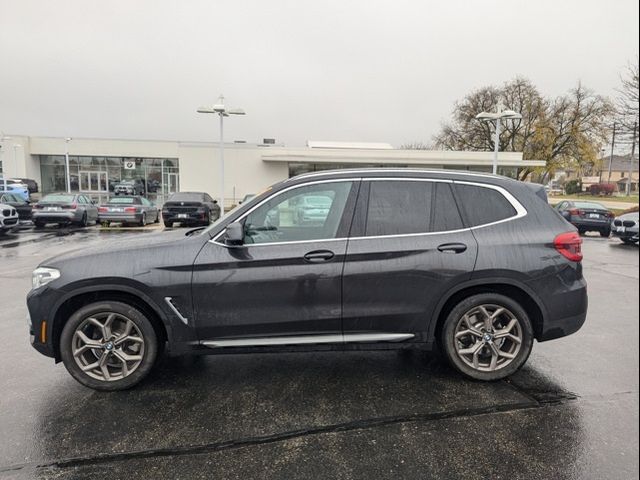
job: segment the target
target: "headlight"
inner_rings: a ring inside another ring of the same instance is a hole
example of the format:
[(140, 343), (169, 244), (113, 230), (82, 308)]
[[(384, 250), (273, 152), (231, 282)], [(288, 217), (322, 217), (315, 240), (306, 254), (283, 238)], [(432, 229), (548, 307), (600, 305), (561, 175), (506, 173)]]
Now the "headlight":
[(44, 267), (40, 267), (33, 271), (32, 278), (32, 289), (35, 289), (45, 285), (54, 280), (60, 277), (60, 271), (56, 269)]

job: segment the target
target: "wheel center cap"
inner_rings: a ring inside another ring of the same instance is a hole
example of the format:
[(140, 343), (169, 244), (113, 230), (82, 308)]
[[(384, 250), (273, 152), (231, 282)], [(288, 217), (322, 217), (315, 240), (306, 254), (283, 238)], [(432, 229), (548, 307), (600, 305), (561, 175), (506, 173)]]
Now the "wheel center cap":
[(109, 351), (113, 350), (114, 346), (112, 342), (107, 342), (104, 346), (104, 348), (108, 351)]
[(484, 342), (488, 343), (492, 341), (493, 339), (493, 335), (489, 333), (485, 333), (484, 332), (483, 337)]

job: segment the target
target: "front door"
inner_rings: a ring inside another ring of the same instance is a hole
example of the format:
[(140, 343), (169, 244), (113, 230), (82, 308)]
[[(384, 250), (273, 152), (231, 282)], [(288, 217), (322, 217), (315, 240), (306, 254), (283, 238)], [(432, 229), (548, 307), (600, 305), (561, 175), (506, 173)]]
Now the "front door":
[(460, 282), (470, 278), (477, 255), (477, 244), (471, 231), (463, 227), (450, 184), (422, 179), (387, 179), (363, 180), (346, 257), (343, 282), (343, 319), (345, 341), (366, 337), (376, 340), (394, 340), (425, 341), (431, 313), (443, 294)]
[(225, 246), (223, 236), (207, 243), (196, 259), (193, 278), (193, 298), (199, 339), (211, 346), (243, 346), (266, 345), (284, 336), (291, 337), (291, 343), (325, 343), (327, 339), (341, 341), (342, 271), (347, 244), (346, 239), (354, 208), (359, 182), (346, 180), (313, 183), (282, 190), (256, 206), (240, 219), (244, 226), (244, 245), (237, 247)]

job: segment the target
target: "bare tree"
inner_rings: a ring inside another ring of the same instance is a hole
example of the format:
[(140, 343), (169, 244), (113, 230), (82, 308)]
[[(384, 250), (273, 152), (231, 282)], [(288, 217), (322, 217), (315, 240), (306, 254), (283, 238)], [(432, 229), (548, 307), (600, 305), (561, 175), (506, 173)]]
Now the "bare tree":
[[(607, 139), (609, 117), (613, 111), (613, 106), (609, 100), (590, 91), (579, 84), (567, 94), (554, 99), (545, 99), (529, 80), (519, 77), (499, 87), (485, 87), (473, 92), (455, 104), (451, 122), (443, 124), (441, 132), (434, 137), (434, 142), (437, 147), (446, 149), (482, 151), (493, 150), (495, 138), (493, 125), (474, 119), (479, 112), (495, 110), (499, 102), (520, 113), (523, 119), (515, 122), (507, 122), (499, 138), (499, 151), (522, 151), (524, 159), (545, 160), (546, 166), (541, 173), (545, 176), (562, 166), (582, 168), (597, 161), (601, 146)], [(534, 170), (526, 168), (521, 170), (521, 179), (528, 177)]]
[(415, 150), (430, 150), (434, 147), (426, 143), (418, 141), (413, 141), (415, 142), (412, 142), (401, 145), (400, 149)]
[(618, 94), (617, 103), (617, 111), (620, 123), (622, 125), (624, 133), (631, 133), (634, 123), (638, 121), (639, 111), (639, 96), (640, 96), (638, 60), (636, 57), (636, 63), (628, 65), (621, 77), (621, 85), (617, 90)]

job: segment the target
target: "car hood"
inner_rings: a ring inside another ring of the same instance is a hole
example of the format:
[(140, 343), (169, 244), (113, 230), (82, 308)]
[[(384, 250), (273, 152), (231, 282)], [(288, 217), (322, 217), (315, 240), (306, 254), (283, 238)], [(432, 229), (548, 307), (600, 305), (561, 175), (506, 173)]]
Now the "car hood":
[(189, 230), (175, 230), (169, 232), (147, 233), (143, 233), (138, 237), (133, 238), (129, 236), (119, 239), (115, 238), (106, 240), (98, 246), (86, 248), (79, 247), (68, 251), (62, 254), (52, 257), (41, 263), (42, 266), (53, 266), (67, 260), (91, 259), (97, 256), (108, 255), (119, 252), (131, 255), (140, 250), (146, 250), (150, 247), (159, 247), (168, 246), (196, 238), (202, 238), (197, 235), (189, 237), (185, 235)]
[(633, 213), (629, 213), (621, 215), (616, 219), (623, 220), (630, 220), (638, 222), (639, 218), (639, 214), (636, 212), (631, 212)]

